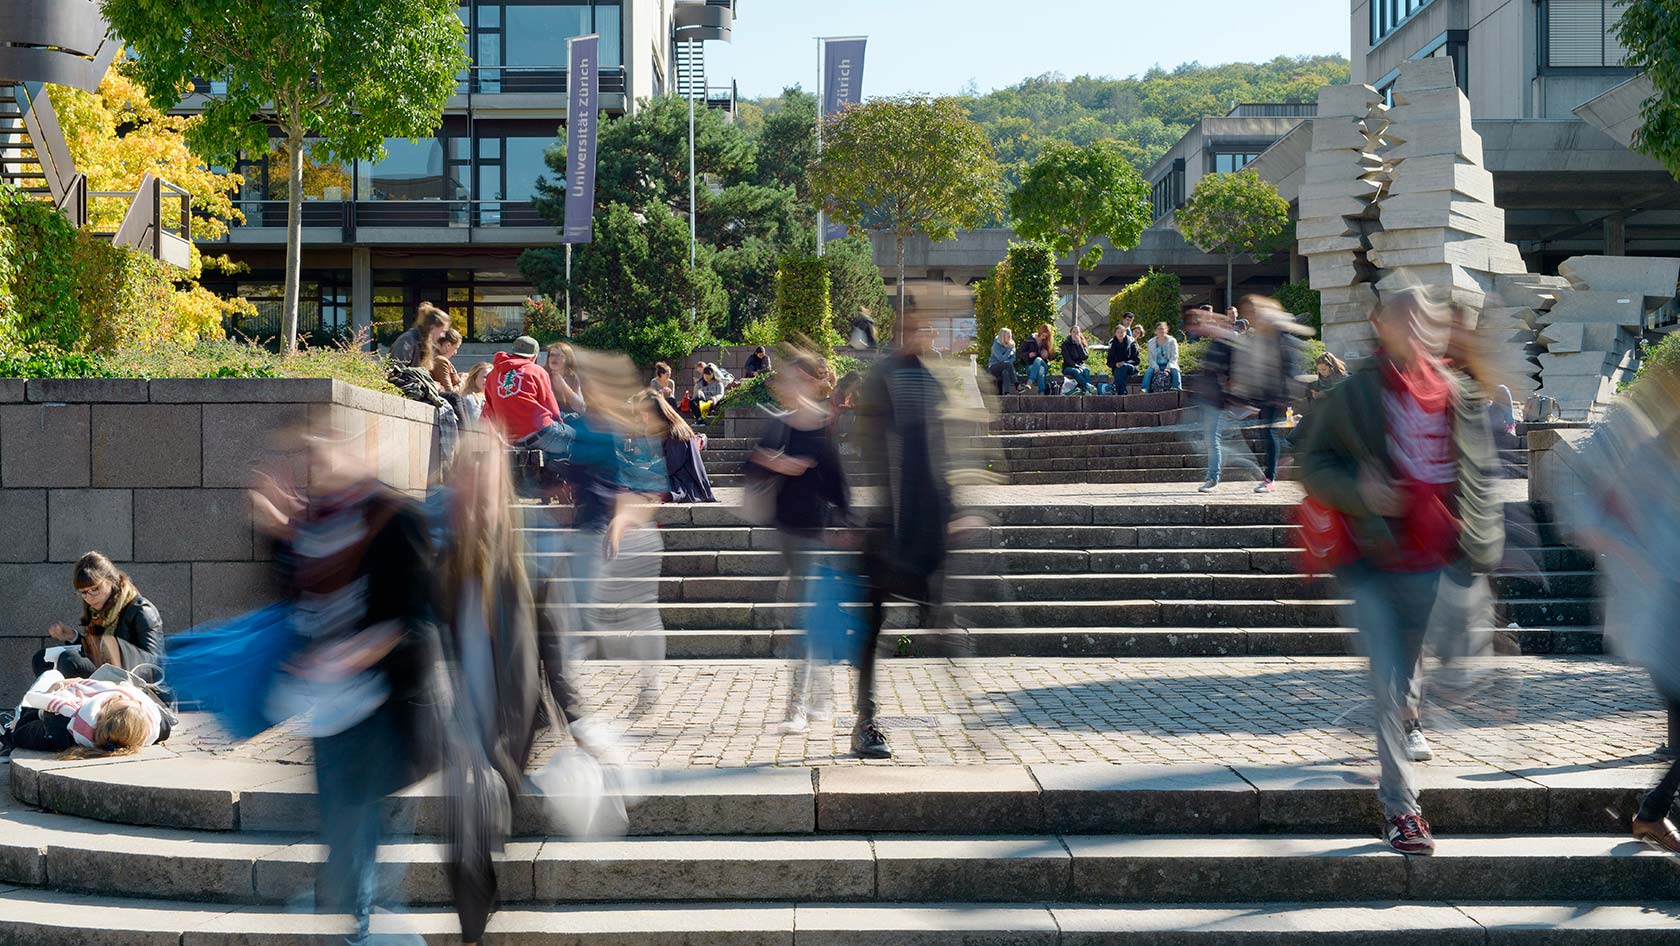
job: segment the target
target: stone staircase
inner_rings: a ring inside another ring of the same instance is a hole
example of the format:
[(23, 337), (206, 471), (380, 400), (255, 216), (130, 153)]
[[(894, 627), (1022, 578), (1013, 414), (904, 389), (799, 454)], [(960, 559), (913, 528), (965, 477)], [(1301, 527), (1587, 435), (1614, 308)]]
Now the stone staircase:
[[(1289, 503), (1176, 503), (1168, 505), (1071, 504), (977, 507), (994, 524), (969, 535), (951, 559), (946, 628), (933, 631), (910, 630), (911, 608), (890, 604), (883, 646), (921, 656), (1300, 656), (1354, 654), (1353, 630), (1341, 625), (1344, 602), (1328, 577), (1301, 573)], [(745, 527), (729, 505), (663, 507), (658, 604), (605, 605), (614, 610), (657, 608), (667, 633), (667, 655), (674, 658), (764, 658), (798, 653), (797, 606), (782, 599), (779, 538), (773, 529)], [(1495, 577), (1498, 625), (1521, 653), (1597, 653), (1600, 649), (1598, 590), (1591, 558), (1565, 545), (1528, 503), (1511, 503), (1507, 515), (1511, 537), (1506, 569)], [(554, 507), (524, 507), (523, 516), (539, 547), (556, 547), (548, 531), (564, 528), (564, 512)]]
[[(1369, 768), (1093, 764), (1016, 766), (759, 768), (656, 771), (623, 839), (579, 841), (556, 835), (536, 798), (523, 797), (497, 873), (502, 903), (486, 937), (489, 943), (663, 946), (667, 944), (926, 944), (940, 946), (1316, 943), (1444, 944), (1668, 943), (1680, 926), (1674, 860), (1628, 841), (1609, 811), (1630, 811), (1650, 775), (1643, 769), (1554, 775), (1426, 768), (1423, 801), (1442, 838), (1434, 858), (1394, 855), (1372, 835), (1376, 816)], [(313, 836), (313, 779), (297, 765), (156, 757), (114, 762), (18, 759), (11, 768), (13, 802), (0, 808), (0, 943), (121, 946), (323, 943), (344, 921), (298, 911), (323, 853)], [(409, 934), (429, 943), (454, 943), (438, 794), (425, 782), (395, 798), (386, 815), (394, 835), (381, 851), (388, 897), (407, 906), (375, 917), (375, 933)]]

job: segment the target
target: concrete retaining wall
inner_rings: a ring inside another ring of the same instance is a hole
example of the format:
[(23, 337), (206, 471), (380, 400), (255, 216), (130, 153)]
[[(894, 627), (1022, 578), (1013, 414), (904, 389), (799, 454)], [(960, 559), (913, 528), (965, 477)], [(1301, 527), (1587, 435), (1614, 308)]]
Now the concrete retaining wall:
[(160, 609), (167, 631), (175, 632), (212, 618), (238, 613), (272, 597), (266, 546), (254, 530), (246, 489), (252, 467), (268, 455), (270, 434), (306, 418), (331, 419), (344, 429), (364, 432), (365, 449), (378, 458), (381, 477), (400, 490), (423, 491), (434, 463), (433, 411), (424, 405), (328, 379), (0, 379), (0, 588), (0, 703), (11, 704), (29, 676), (29, 655), (48, 640), (44, 631), (53, 621), (76, 622), (81, 610), (70, 584), (72, 564), (87, 550), (101, 550), (113, 558)]

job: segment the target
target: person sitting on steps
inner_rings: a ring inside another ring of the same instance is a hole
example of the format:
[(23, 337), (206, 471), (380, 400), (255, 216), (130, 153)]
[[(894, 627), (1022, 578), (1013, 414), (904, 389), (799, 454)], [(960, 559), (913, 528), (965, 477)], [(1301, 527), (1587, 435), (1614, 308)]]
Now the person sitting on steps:
[(1016, 346), (1013, 339), (1013, 332), (1008, 328), (1002, 328), (998, 332), (991, 346), (988, 364), (988, 371), (996, 381), (997, 393), (1001, 396), (1015, 393), (1018, 381), (1015, 369)]
[[(550, 372), (534, 364), (540, 345), (531, 336), (522, 336), (515, 340), (511, 352), (497, 352), (486, 386), (483, 417), (497, 428), (509, 443), (520, 448), (540, 449), (548, 458), (563, 459), (569, 457), (575, 434), (564, 422), (552, 385)], [(575, 393), (567, 390), (568, 397), (576, 397)]]
[(1061, 348), (1063, 376), (1075, 382), (1077, 386), (1073, 393), (1084, 395), (1096, 393), (1091, 372), (1086, 363), (1089, 355), (1089, 347), (1081, 328), (1076, 323), (1072, 328), (1070, 335), (1064, 339)]
[(1019, 358), (1026, 367), (1028, 381), (1041, 395), (1049, 392), (1049, 362), (1055, 351), (1051, 326), (1047, 323), (1038, 325), (1034, 335), (1023, 342), (1019, 347)]
[(1142, 382), (1143, 393), (1153, 392), (1153, 381), (1158, 374), (1164, 373), (1170, 378), (1170, 390), (1180, 390), (1182, 386), (1182, 377), (1179, 365), (1179, 351), (1177, 339), (1170, 334), (1168, 322), (1162, 321), (1157, 323), (1155, 334), (1149, 341), (1148, 346), (1149, 367), (1145, 370)]
[(1140, 351), (1132, 333), (1135, 316), (1127, 311), (1115, 330), (1108, 349), (1106, 358), (1116, 394), (1123, 395), (1127, 393), (1132, 378), (1140, 375)]

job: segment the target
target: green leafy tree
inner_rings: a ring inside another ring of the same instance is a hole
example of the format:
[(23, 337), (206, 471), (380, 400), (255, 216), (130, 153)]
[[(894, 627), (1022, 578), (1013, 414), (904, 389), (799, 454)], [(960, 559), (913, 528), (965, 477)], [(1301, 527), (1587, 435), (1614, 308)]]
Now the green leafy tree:
[(956, 99), (905, 96), (875, 99), (824, 118), (824, 150), (812, 173), (812, 187), (821, 195), (838, 223), (892, 233), (895, 243), (899, 312), (904, 306), (904, 243), (909, 236), (920, 233), (935, 241), (951, 240), (959, 229), (979, 226), (1002, 209), (1001, 172), (984, 132), (966, 115), (962, 104)]
[[(1017, 241), (1010, 244), (1006, 259), (1005, 275), (999, 289), (999, 309), (998, 328), (1010, 328), (1017, 339), (1026, 339), (1040, 323), (1055, 323), (1059, 275), (1053, 250), (1046, 244), (1034, 241)], [(989, 344), (990, 337), (981, 340)]]
[(561, 299), (569, 288), (574, 307), (589, 322), (579, 339), (588, 346), (625, 352), (640, 364), (680, 358), (712, 340), (712, 327), (723, 320), (728, 300), (711, 260), (712, 250), (703, 246), (696, 265), (689, 264), (689, 237), (687, 224), (660, 203), (639, 214), (622, 203), (612, 203), (596, 214), (592, 242), (575, 247), (570, 283), (566, 279), (563, 249), (548, 247), (525, 250), (519, 261), (520, 270), (542, 294)]
[(759, 183), (794, 188), (802, 205), (814, 208), (815, 204), (810, 187), (810, 170), (817, 157), (815, 138), (817, 119), (817, 101), (815, 96), (794, 86), (783, 90), (778, 110), (765, 115), (761, 129), (752, 137), (756, 145), (757, 179)]
[(1660, 161), (1673, 176), (1680, 177), (1680, 17), (1672, 0), (1624, 0), (1618, 28), (1618, 38), (1627, 51), (1626, 66), (1644, 71), (1656, 91), (1642, 106), (1642, 125), (1634, 132), (1633, 145), (1635, 149)]
[(1205, 252), (1223, 255), (1226, 261), (1227, 306), (1233, 303), (1232, 272), (1235, 256), (1270, 251), (1288, 230), (1288, 202), (1279, 195), (1275, 186), (1262, 178), (1251, 168), (1232, 173), (1204, 175), (1191, 196), (1175, 214), (1176, 225), (1186, 239)]
[[(689, 109), (685, 100), (670, 96), (647, 100), (634, 114), (614, 118), (599, 125), (596, 201), (598, 208), (617, 201), (637, 211), (660, 202), (686, 220), (689, 208)], [(750, 182), (754, 172), (753, 147), (744, 134), (715, 109), (703, 108), (695, 111), (694, 139), (696, 175), (723, 186)], [(541, 178), (536, 189), (536, 207), (541, 214), (558, 225), (564, 217), (565, 136), (561, 131), (558, 145), (545, 155), (554, 179)], [(706, 218), (710, 187), (697, 187), (702, 222)]]
[(192, 150), (215, 163), (232, 166), (241, 151), (267, 153), (270, 127), (277, 127), (289, 155), (287, 248), (283, 312), (283, 349), (292, 352), (296, 344), (301, 255), (302, 176), (306, 134), (312, 150), (342, 162), (381, 159), (386, 137), (421, 138), (432, 134), (467, 62), (457, 0), (266, 0), (257, 3), (220, 0), (162, 3), (151, 0), (102, 0), (101, 8), (112, 29), (139, 58), (133, 73), (159, 109), (173, 108), (195, 77), (225, 79), (227, 92), (210, 98), (200, 119), (186, 131)]
[(1079, 321), (1079, 271), (1095, 267), (1105, 252), (1098, 239), (1105, 238), (1120, 251), (1133, 249), (1152, 220), (1150, 188), (1114, 141), (1103, 139), (1083, 147), (1059, 143), (1048, 145), (1028, 170), (1019, 187), (1009, 197), (1009, 212), (1017, 235), (1047, 243), (1060, 258), (1073, 253), (1075, 262), (1072, 320)]
[(810, 252), (784, 256), (780, 262), (776, 283), (776, 306), (779, 330), (783, 339), (799, 342), (807, 341), (820, 347), (826, 355), (839, 339), (832, 327), (829, 273), (824, 261)]
[(875, 320), (878, 338), (890, 338), (892, 328), (891, 311), (883, 278), (873, 258), (873, 245), (866, 237), (855, 235), (825, 243), (823, 259), (829, 274), (831, 304), (834, 328), (843, 336), (848, 336), (853, 318), (867, 314)]
[(1109, 300), (1109, 331), (1111, 336), (1126, 312), (1132, 313), (1148, 334), (1153, 334), (1155, 323), (1166, 321), (1174, 334), (1181, 328), (1183, 299), (1180, 280), (1177, 275), (1168, 271), (1151, 268), (1144, 276), (1126, 286)]

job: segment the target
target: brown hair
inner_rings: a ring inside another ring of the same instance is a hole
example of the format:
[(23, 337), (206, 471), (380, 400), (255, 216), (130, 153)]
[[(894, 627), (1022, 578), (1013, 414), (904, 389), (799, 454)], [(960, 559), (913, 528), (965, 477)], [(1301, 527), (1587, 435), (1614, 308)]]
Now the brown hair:
[(102, 610), (97, 613), (85, 600), (83, 604), (82, 625), (91, 628), (97, 620), (102, 627), (115, 623), (118, 612), (136, 597), (131, 580), (111, 562), (108, 557), (98, 551), (90, 551), (80, 558), (73, 569), (73, 587), (78, 591), (102, 584), (108, 584), (111, 590)]
[(672, 368), (666, 363), (662, 361), (654, 364), (654, 372), (655, 376), (670, 376)]
[(663, 396), (655, 392), (644, 396), (645, 403), (666, 427), (670, 436), (681, 442), (693, 441), (695, 435), (693, 430)]
[(436, 352), (434, 343), (431, 338), (433, 330), (440, 327), (449, 328), (451, 320), (449, 315), (429, 302), (420, 302), (413, 325), (418, 335), (418, 346), (415, 363), (429, 370), (433, 363)]
[(1331, 378), (1346, 378), (1349, 373), (1345, 363), (1331, 352), (1324, 352), (1315, 359), (1315, 366), (1324, 365), (1330, 368)]
[(451, 327), (447, 329), (444, 335), (445, 342), (457, 345), (463, 341), (463, 337), (461, 333)]

